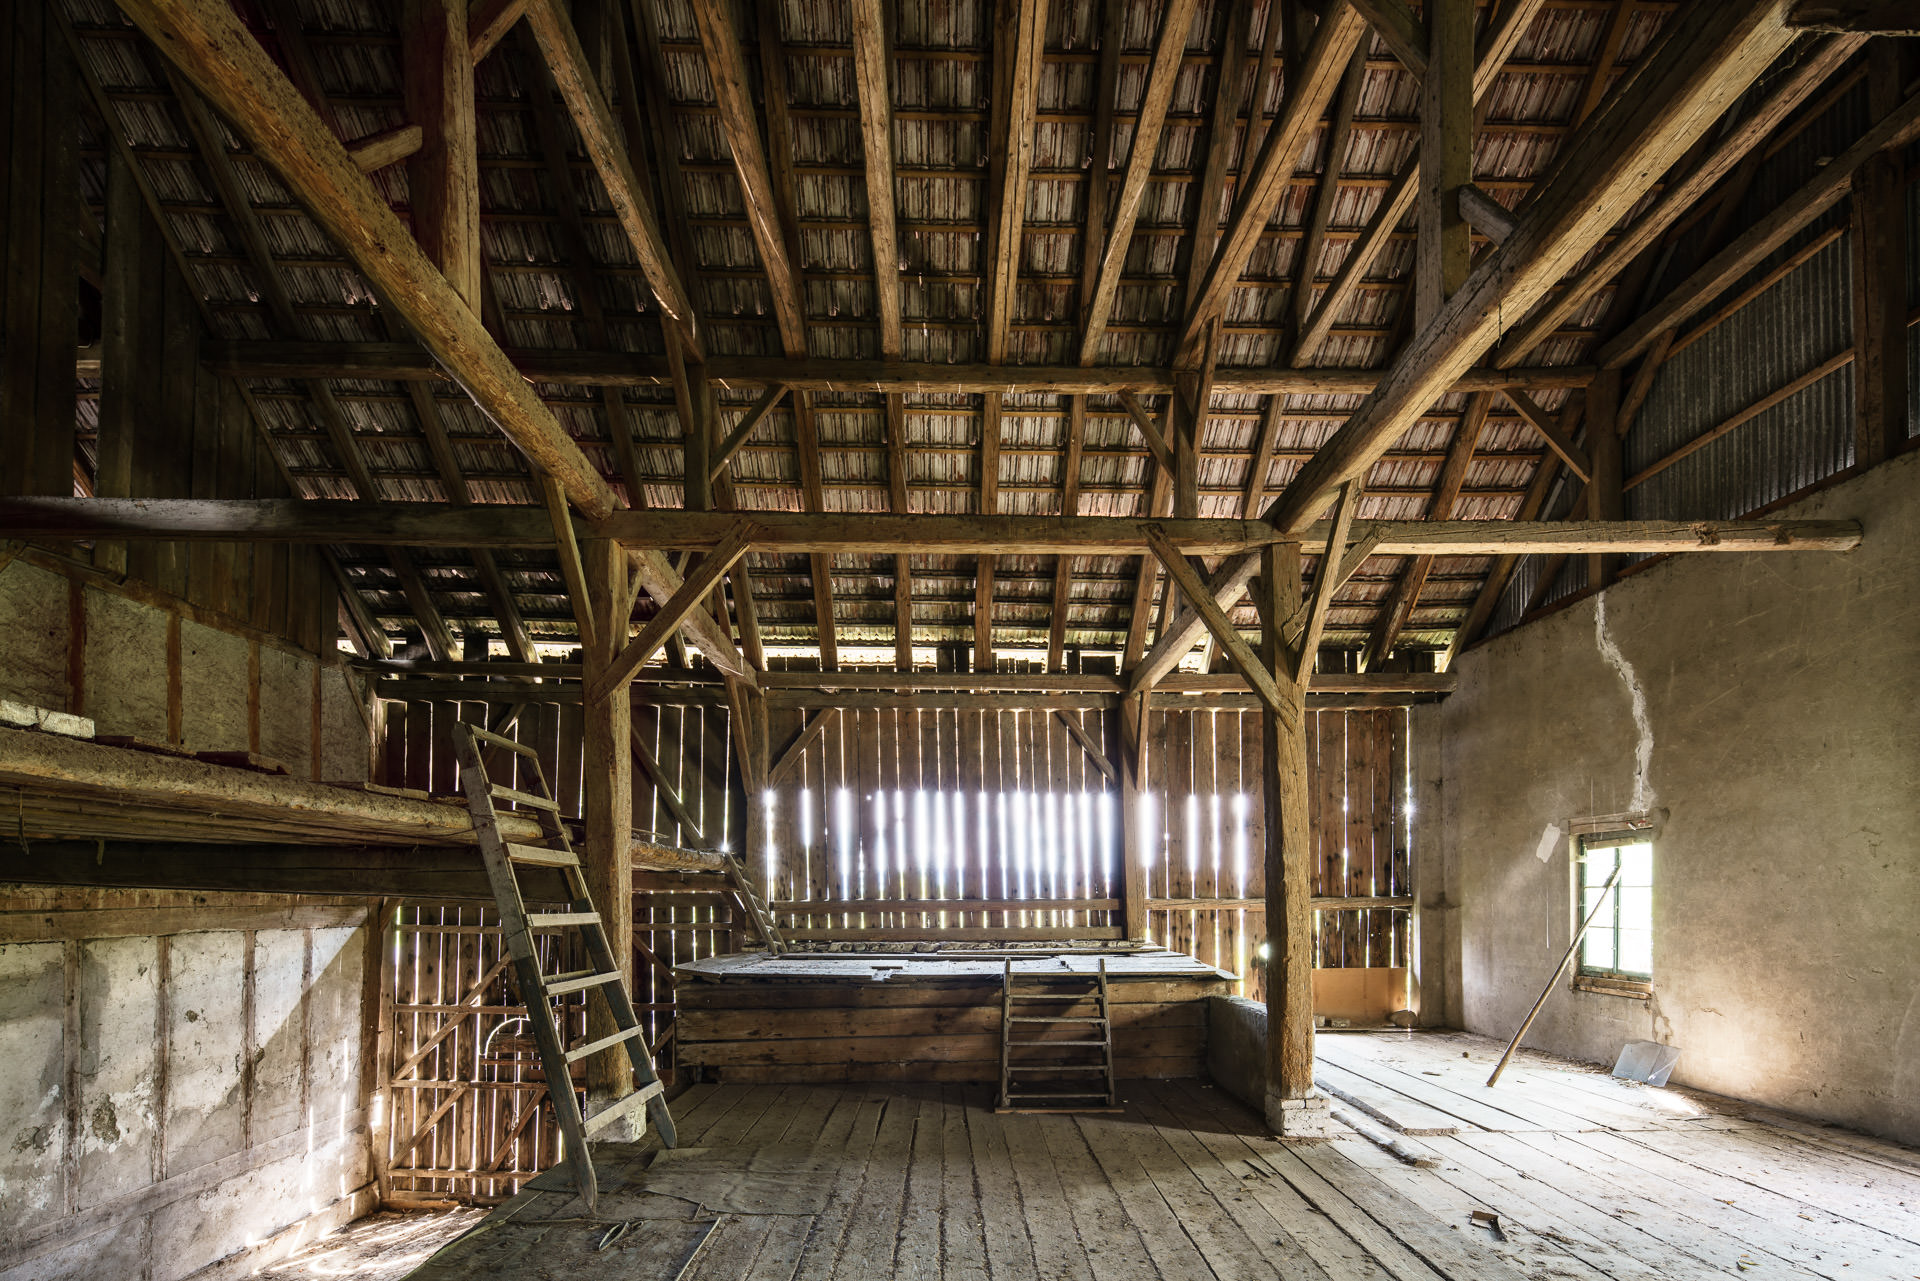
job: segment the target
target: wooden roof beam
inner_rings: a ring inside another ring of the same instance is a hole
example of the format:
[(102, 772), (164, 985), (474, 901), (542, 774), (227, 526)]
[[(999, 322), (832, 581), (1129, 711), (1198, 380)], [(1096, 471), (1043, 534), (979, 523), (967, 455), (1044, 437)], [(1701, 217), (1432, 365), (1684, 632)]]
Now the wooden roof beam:
[(1674, 329), (1711, 304), (1740, 278), (1850, 192), (1853, 175), (1881, 152), (1920, 137), (1920, 94), (1913, 95), (1763, 217), (1601, 348), (1595, 357), (1603, 368), (1619, 369), (1652, 346), (1661, 334)]
[(1748, 117), (1729, 131), (1687, 176), (1664, 190), (1652, 207), (1614, 240), (1565, 287), (1547, 299), (1502, 341), (1495, 358), (1496, 365), (1515, 365), (1585, 307), (1592, 295), (1618, 276), (1640, 254), (1700, 201), (1718, 182), (1777, 132), (1788, 116), (1860, 48), (1861, 38), (1835, 37), (1816, 45)]
[[(797, 264), (790, 256), (768, 156), (760, 141), (759, 118), (749, 86), (744, 52), (733, 19), (733, 6), (725, 0), (693, 0), (691, 5), (718, 106), (720, 124), (732, 154), (751, 234), (762, 261), (783, 348), (789, 359), (806, 354), (805, 313)], [(777, 50), (762, 49), (763, 56), (781, 56)]]
[(995, 0), (993, 35), (993, 81), (989, 138), (989, 177), (986, 358), (991, 365), (1005, 362), (1024, 237), (1024, 222), (1034, 147), (1034, 136), (1048, 0)]
[(223, 0), (124, 0), (123, 10), (243, 134), (386, 302), (406, 319), (428, 350), (521, 449), (560, 480), (574, 505), (594, 519), (614, 509), (613, 492), (503, 353), (444, 275), (431, 264), (384, 198)]
[(1349, 0), (1365, 17), (1372, 28), (1406, 69), (1418, 77), (1426, 76), (1429, 57), (1427, 24), (1423, 24), (1413, 13), (1404, 0)]
[[(1154, 164), (1163, 125), (1184, 58), (1195, 0), (1169, 0), (1129, 145), (1128, 159), (1104, 238), (1104, 248), (1098, 255), (1097, 283), (1085, 313), (1079, 363), (1088, 367), (1095, 363), (1120, 282), (1138, 214)], [(1094, 163), (1105, 171), (1107, 156), (1096, 148)], [(1102, 104), (1111, 125), (1111, 104)], [(1085, 252), (1094, 257), (1091, 241)], [(1118, 33), (1110, 33), (1107, 39), (1118, 40)]]
[[(1411, 208), (1419, 186), (1419, 157), (1417, 151), (1404, 165), (1382, 197), (1358, 240), (1351, 246), (1334, 279), (1323, 292), (1309, 319), (1302, 326), (1291, 351), (1296, 365), (1309, 359), (1331, 330), (1334, 317), (1359, 287)], [(1518, 0), (1508, 5), (1476, 45), (1473, 96), (1476, 104), (1481, 102), (1545, 0)]]
[(1774, 4), (1748, 0), (1686, 9), (1673, 14), (1654, 49), (1635, 72), (1634, 93), (1615, 95), (1586, 131), (1563, 152), (1513, 236), (1484, 259), (1434, 319), (1407, 344), (1380, 387), (1316, 455), (1267, 514), (1282, 531), (1297, 532), (1313, 524), (1339, 485), (1359, 477), (1463, 373), (1499, 339), (1502, 312), (1530, 307), (1542, 297), (1792, 42)]
[(1308, 137), (1318, 125), (1368, 27), (1345, 0), (1330, 0), (1300, 66), (1299, 84), (1290, 84), (1281, 118), (1269, 132), (1260, 155), (1246, 179), (1240, 184), (1225, 235), (1217, 248), (1198, 294), (1191, 299), (1176, 349), (1188, 362), (1197, 356), (1206, 322), (1224, 313), (1229, 296), (1293, 176)]

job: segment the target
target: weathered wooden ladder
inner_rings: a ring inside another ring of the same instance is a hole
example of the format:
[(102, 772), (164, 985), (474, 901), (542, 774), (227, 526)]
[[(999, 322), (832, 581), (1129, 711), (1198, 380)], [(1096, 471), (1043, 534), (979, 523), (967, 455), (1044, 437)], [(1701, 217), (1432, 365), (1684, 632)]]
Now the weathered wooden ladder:
[[(1100, 959), (1097, 974), (1015, 974), (1012, 960), (1006, 960), (1003, 971), (1003, 1009), (998, 1110), (1009, 1112), (1095, 1111), (1117, 1109), (1108, 982), (1105, 957)], [(1048, 1038), (1048, 1029), (1069, 1031), (1065, 1038)], [(1023, 1077), (1041, 1077), (1029, 1084)], [(1052, 1057), (1027, 1057), (1037, 1052)], [(1038, 1088), (1051, 1082), (1053, 1089)]]
[[(675, 1147), (675, 1128), (649, 1048), (619, 967), (536, 753), (530, 748), (476, 726), (457, 723), (452, 734), (463, 787), (514, 968), (519, 995), (528, 1012), (553, 1107), (565, 1142), (566, 1155), (589, 1215), (597, 1210), (597, 1183), (587, 1142), (594, 1133), (644, 1107), (666, 1147)], [(571, 1064), (615, 1045), (625, 1045), (639, 1085), (633, 1093), (587, 1118), (571, 1085)], [(617, 1031), (568, 1049), (550, 999), (581, 991), (599, 994)], [(528, 912), (516, 866), (550, 869), (563, 875), (569, 895), (564, 910)], [(543, 974), (532, 936), (536, 931), (578, 937), (588, 965), (584, 970), (549, 975)], [(493, 782), (486, 772), (481, 743), (526, 757), (531, 790), (517, 790)], [(509, 801), (535, 814), (543, 834), (542, 844), (509, 843), (500, 836), (495, 801)]]
[(727, 867), (726, 874), (730, 893), (762, 939), (771, 955), (778, 955), (787, 950), (784, 937), (750, 873), (738, 858), (729, 853), (724, 855)]

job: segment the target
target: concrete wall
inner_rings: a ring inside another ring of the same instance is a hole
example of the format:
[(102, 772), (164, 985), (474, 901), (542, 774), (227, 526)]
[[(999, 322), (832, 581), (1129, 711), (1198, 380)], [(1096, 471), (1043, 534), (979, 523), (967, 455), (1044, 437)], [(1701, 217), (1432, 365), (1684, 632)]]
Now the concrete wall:
[(222, 617), (39, 553), (0, 555), (0, 675), (0, 697), (93, 718), (99, 735), (127, 735), (197, 751), (253, 751), (281, 762), (296, 776), (332, 782), (361, 782), (369, 779), (371, 743), (365, 702), (338, 655), (317, 656)]
[(1920, 455), (1909, 454), (1797, 504), (1786, 516), (1860, 518), (1866, 543), (1855, 553), (1679, 556), (1632, 575), (1600, 595), (1486, 644), (1458, 659), (1459, 692), (1420, 712), (1414, 726), (1423, 1018), (1503, 1038), (1512, 1035), (1567, 943), (1574, 925), (1567, 825), (1581, 819), (1643, 811), (1655, 818), (1655, 986), (1650, 1002), (1557, 987), (1526, 1043), (1552, 1052), (1610, 1062), (1625, 1040), (1645, 1038), (1682, 1047), (1674, 1081), (1920, 1142), (1920, 785)]
[(163, 1281), (194, 1275), (242, 1276), (374, 1205), (367, 1104), (370, 1082), (363, 1059), (368, 962), (366, 905), (265, 896), (0, 889), (0, 1177), (0, 1281), (118, 1276)]
[(1257, 1113), (1266, 1114), (1267, 1009), (1264, 1003), (1236, 996), (1212, 996), (1207, 999), (1207, 1041), (1206, 1056), (1208, 1075), (1220, 1087)]

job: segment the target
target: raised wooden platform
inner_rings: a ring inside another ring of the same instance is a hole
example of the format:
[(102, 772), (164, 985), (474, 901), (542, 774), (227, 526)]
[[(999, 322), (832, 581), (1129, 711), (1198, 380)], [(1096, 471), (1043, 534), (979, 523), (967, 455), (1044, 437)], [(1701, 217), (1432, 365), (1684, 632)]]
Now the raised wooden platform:
[[(1003, 953), (932, 954), (902, 953), (735, 955), (710, 958), (678, 965), (677, 1064), (724, 1082), (998, 1081)], [(1121, 1078), (1198, 1077), (1205, 1073), (1206, 996), (1225, 993), (1233, 976), (1178, 953), (1156, 950), (1087, 950), (1079, 952), (1022, 952), (1014, 967), (1020, 975), (1091, 974), (1105, 958), (1110, 981), (1116, 1069)]]

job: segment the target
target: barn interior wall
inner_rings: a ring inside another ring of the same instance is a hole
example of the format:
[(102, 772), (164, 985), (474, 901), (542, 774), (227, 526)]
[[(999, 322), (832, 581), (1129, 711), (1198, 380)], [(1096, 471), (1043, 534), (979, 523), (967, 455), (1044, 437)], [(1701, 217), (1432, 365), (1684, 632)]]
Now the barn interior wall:
[(364, 782), (369, 776), (368, 710), (349, 670), (334, 656), (324, 660), (308, 650), (156, 592), (116, 581), (60, 558), (29, 552), (9, 557), (0, 550), (0, 643), (9, 661), (0, 667), (0, 698), (91, 718), (98, 736), (133, 738), (189, 751), (254, 752), (284, 765), (293, 776), (335, 782)]
[(0, 1017), (0, 1116), (0, 1278), (13, 1281), (112, 1276), (152, 1278), (243, 1276), (375, 1205), (363, 1045), (369, 965), (365, 902), (256, 895), (0, 888)]
[(1557, 987), (1525, 1043), (1545, 1050), (1610, 1063), (1625, 1040), (1651, 1039), (1682, 1048), (1675, 1081), (1920, 1142), (1920, 1024), (1911, 1016), (1920, 974), (1912, 917), (1920, 886), (1911, 833), (1920, 829), (1920, 747), (1911, 716), (1920, 692), (1912, 587), (1920, 578), (1920, 455), (1910, 453), (1793, 505), (1783, 516), (1860, 518), (1866, 542), (1846, 557), (1677, 557), (1632, 575), (1600, 594), (1459, 657), (1457, 693), (1416, 713), (1416, 801), (1423, 818), (1420, 951), (1427, 1020), (1504, 1038), (1513, 1035), (1567, 945), (1574, 925), (1568, 823), (1641, 810), (1654, 819), (1654, 979), (1650, 1001)]

